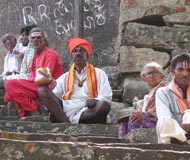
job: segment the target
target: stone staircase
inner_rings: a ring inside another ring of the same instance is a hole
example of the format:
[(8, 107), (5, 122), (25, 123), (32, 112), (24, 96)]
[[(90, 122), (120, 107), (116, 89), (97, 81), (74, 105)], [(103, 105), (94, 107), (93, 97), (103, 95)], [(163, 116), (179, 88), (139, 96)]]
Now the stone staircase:
[(159, 160), (190, 160), (190, 146), (186, 145), (166, 145), (156, 144), (155, 130), (151, 130), (140, 129), (127, 135), (125, 139), (118, 139), (116, 125), (115, 123), (107, 124), (79, 124), (77, 125), (65, 123), (66, 124), (58, 123), (52, 124), (48, 122), (48, 117), (44, 109), (42, 116), (27, 117), (24, 119), (19, 119), (14, 111), (14, 107), (9, 104), (1, 107), (0, 112), (0, 159), (3, 160), (71, 160), (141, 160), (150, 160), (154, 159)]

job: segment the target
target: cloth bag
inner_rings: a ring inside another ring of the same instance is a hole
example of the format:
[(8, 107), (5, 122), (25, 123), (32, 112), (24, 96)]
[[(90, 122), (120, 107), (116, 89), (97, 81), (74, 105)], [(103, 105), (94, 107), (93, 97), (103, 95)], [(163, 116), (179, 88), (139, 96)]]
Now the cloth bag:
[(52, 76), (49, 68), (39, 68), (37, 69), (36, 70), (36, 76), (34, 81), (35, 83), (36, 84), (40, 86), (46, 85), (50, 85), (53, 81), (54, 80)]

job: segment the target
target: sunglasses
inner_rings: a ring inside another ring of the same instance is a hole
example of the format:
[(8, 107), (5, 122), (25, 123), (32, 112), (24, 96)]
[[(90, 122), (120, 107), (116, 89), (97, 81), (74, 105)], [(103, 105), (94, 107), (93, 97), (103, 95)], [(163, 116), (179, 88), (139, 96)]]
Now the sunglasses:
[(43, 38), (42, 36), (34, 36), (29, 38), (33, 39), (31, 40), (38, 39), (39, 40)]

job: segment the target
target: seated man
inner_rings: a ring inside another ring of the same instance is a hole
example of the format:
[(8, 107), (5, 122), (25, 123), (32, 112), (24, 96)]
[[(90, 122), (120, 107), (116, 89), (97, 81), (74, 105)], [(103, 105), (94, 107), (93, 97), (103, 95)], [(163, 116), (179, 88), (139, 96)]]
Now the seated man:
[(34, 54), (34, 50), (29, 42), (29, 33), (32, 28), (36, 27), (36, 25), (29, 25), (31, 26), (26, 26), (21, 29), (21, 43), (17, 43), (16, 37), (10, 34), (5, 34), (2, 38), (2, 40), (5, 46), (9, 51), (6, 56), (4, 62), (4, 70), (0, 79), (0, 88), (3, 89), (4, 87), (4, 83), (6, 80), (13, 79), (17, 79), (24, 78), (28, 79), (29, 78), (29, 74), (28, 70), (30, 62)]
[[(52, 93), (48, 87), (43, 86), (39, 88), (38, 94), (41, 99), (47, 108), (59, 122), (70, 122), (74, 124), (81, 123), (102, 123), (106, 122), (106, 117), (110, 110), (110, 105), (112, 97), (112, 91), (109, 83), (108, 78), (104, 71), (101, 69), (96, 68), (87, 62), (87, 60), (91, 54), (92, 50), (92, 47), (90, 43), (84, 39), (79, 38), (75, 38), (67, 41), (67, 46), (69, 49), (71, 58), (73, 59), (74, 63), (71, 67), (69, 71), (65, 73), (56, 80), (57, 84)], [(57, 112), (61, 107), (62, 104), (63, 107), (62, 117), (57, 117), (61, 114)], [(59, 104), (60, 99), (61, 100), (61, 104)], [(68, 120), (63, 120), (66, 118)]]
[(57, 79), (63, 72), (61, 64), (58, 56), (56, 52), (48, 47), (46, 44), (47, 41), (44, 33), (41, 29), (36, 27), (31, 30), (30, 35), (30, 39), (32, 46), (34, 49), (34, 56), (30, 64), (29, 70), (30, 74), (30, 78), (28, 79), (21, 79), (7, 80), (5, 83), (5, 88), (6, 92), (4, 97), (4, 101), (7, 102), (14, 102), (20, 118), (24, 117), (28, 112), (33, 115), (37, 115), (38, 97), (38, 90), (39, 86), (34, 83), (34, 81), (36, 77), (36, 69), (41, 68), (49, 68), (50, 72), (54, 79)]
[(156, 128), (157, 130), (158, 143), (170, 144), (171, 143), (177, 143), (181, 144), (181, 143), (186, 141), (187, 140), (186, 136), (190, 134), (190, 118), (189, 113), (190, 105), (190, 56), (182, 51), (182, 53), (181, 53), (172, 59), (171, 64), (171, 72), (172, 72), (174, 76), (172, 80), (168, 86), (160, 88), (156, 93), (156, 109), (158, 120)]
[(8, 51), (4, 59), (4, 69), (2, 74), (0, 78), (0, 88), (3, 89), (4, 87), (4, 81), (7, 79), (12, 79), (18, 74), (19, 74), (21, 64), (22, 60), (22, 59), (24, 55), (22, 52), (21, 54), (22, 48), (17, 41), (16, 37), (9, 33), (7, 33), (2, 37), (2, 41), (5, 47)]

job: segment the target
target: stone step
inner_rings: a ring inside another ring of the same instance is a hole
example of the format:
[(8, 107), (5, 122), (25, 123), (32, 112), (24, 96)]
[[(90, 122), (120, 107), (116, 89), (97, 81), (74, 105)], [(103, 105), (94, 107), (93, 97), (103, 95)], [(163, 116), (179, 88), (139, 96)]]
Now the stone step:
[[(126, 104), (122, 103), (112, 102), (112, 104), (110, 105), (112, 105), (111, 109), (109, 113), (109, 117), (107, 122), (112, 123), (117, 123), (118, 117), (120, 114), (121, 110), (125, 109), (129, 109), (129, 110), (133, 107), (126, 106)], [(18, 114), (15, 107), (14, 103), (10, 102), (6, 104), (4, 104), (0, 103), (0, 117), (6, 116), (11, 117), (11, 116), (16, 117), (18, 117)], [(38, 111), (40, 114), (40, 116), (48, 116), (48, 112), (46, 108), (42, 103), (41, 100), (38, 106)], [(42, 119), (42, 121), (47, 121), (47, 119)], [(31, 118), (25, 118), (28, 119), (33, 119)], [(118, 92), (120, 92), (119, 90)], [(1, 121), (1, 117), (0, 119)]]
[(144, 145), (138, 144), (134, 145), (120, 144), (100, 144), (83, 142), (63, 142), (41, 141), (26, 141), (18, 140), (2, 139), (1, 137), (0, 142), (0, 158), (8, 160), (16, 160), (20, 159), (27, 160), (50, 160), (54, 159), (58, 160), (69, 159), (82, 160), (80, 159), (89, 160), (96, 160), (100, 159), (109, 160), (123, 159), (130, 160), (150, 160), (154, 159), (173, 160), (177, 160), (181, 159), (185, 160), (189, 160), (190, 154), (190, 146), (169, 145), (149, 144), (150, 145), (142, 144)]
[(132, 130), (132, 131), (125, 135), (124, 140), (125, 138), (126, 142), (131, 143), (150, 143), (154, 144), (158, 142), (157, 137), (156, 129), (154, 128), (150, 128), (146, 129), (144, 128), (140, 128), (138, 129)]
[[(41, 116), (28, 116), (21, 119), (17, 119), (20, 121), (25, 121), (38, 122), (46, 122), (51, 123), (49, 121), (49, 117), (47, 116), (43, 116), (39, 115)], [(0, 118), (1, 118), (1, 117), (0, 116)]]
[(24, 121), (39, 122), (46, 122), (51, 123), (49, 121), (49, 117), (47, 116), (43, 116), (39, 115), (41, 116), (29, 116), (21, 118), (21, 119), (17, 116), (0, 116), (0, 122), (1, 120), (14, 121)]
[(19, 121), (19, 120), (18, 116), (0, 116), (0, 122), (1, 120), (14, 121)]
[(78, 134), (72, 135), (59, 132), (57, 134), (56, 132), (52, 133), (47, 133), (50, 131), (43, 131), (43, 133), (26, 133), (26, 131), (25, 131), (21, 133), (15, 132), (11, 132), (1, 131), (1, 138), (15, 139), (26, 140), (30, 140), (35, 141), (42, 140), (44, 141), (51, 140), (55, 141), (60, 139), (65, 141), (66, 140), (72, 139), (72, 141), (78, 141), (82, 142), (87, 141), (85, 142), (104, 143), (157, 143), (155, 130), (153, 129), (139, 129), (137, 130), (133, 132), (133, 131), (126, 135), (125, 139), (122, 140), (117, 138), (117, 135), (112, 136), (108, 135), (104, 136), (100, 135), (76, 135)]
[(41, 122), (21, 121), (14, 121), (4, 120), (0, 120), (0, 130), (3, 131), (13, 132), (28, 133), (48, 133), (46, 132), (53, 133), (64, 133), (70, 135), (92, 135), (90, 136), (96, 135), (109, 136), (113, 137), (117, 137), (117, 130), (115, 124), (80, 124), (60, 123), (53, 123), (53, 124), (45, 122)]
[(24, 121), (39, 122), (48, 122), (49, 124), (49, 117), (47, 116), (28, 116), (21, 119), (17, 116), (0, 116), (0, 122), (1, 120), (14, 121)]
[[(16, 110), (15, 106), (13, 102), (9, 102), (6, 104), (5, 105), (2, 101), (2, 97), (0, 97), (0, 116), (18, 116), (18, 114)], [(46, 108), (42, 103), (41, 100), (38, 106), (38, 112), (43, 116), (47, 115), (48, 114)]]
[(104, 136), (100, 136), (96, 135), (94, 136), (82, 135), (78, 135), (72, 136), (62, 133), (24, 133), (10, 132), (0, 131), (0, 138), (11, 139), (19, 140), (32, 141), (63, 141), (80, 142), (84, 142), (101, 143), (126, 143), (126, 140), (123, 139), (123, 140), (116, 138), (118, 137)]
[(18, 115), (16, 110), (14, 104), (10, 102), (10, 103), (5, 104), (1, 104), (0, 107), (0, 116), (17, 116)]

